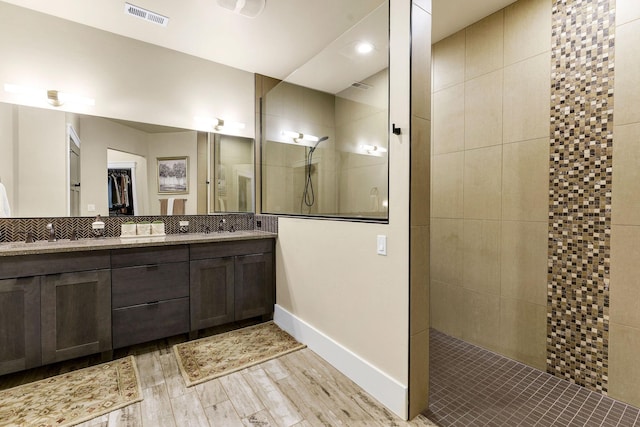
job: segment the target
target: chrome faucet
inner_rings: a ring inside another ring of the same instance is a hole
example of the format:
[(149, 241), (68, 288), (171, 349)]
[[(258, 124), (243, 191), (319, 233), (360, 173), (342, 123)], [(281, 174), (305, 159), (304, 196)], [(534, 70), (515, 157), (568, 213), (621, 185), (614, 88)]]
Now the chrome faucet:
[(57, 239), (55, 235), (55, 231), (54, 227), (52, 223), (48, 223), (50, 224), (47, 224), (46, 228), (49, 232), (49, 237), (48, 241), (50, 242), (54, 242), (58, 240)]

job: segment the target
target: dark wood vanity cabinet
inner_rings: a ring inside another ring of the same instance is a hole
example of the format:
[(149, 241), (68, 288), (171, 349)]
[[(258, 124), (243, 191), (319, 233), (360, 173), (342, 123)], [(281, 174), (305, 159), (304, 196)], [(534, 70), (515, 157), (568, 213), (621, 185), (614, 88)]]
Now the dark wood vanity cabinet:
[(8, 257), (0, 258), (0, 374), (12, 372), (45, 364), (111, 350), (111, 294), (110, 257), (108, 251), (93, 251), (84, 253), (62, 253)]
[(111, 277), (108, 269), (90, 271), (65, 273), (43, 276), (41, 280), (41, 305), (42, 363), (47, 364), (111, 350)]
[(190, 251), (190, 272), (191, 330), (194, 331), (230, 322), (273, 313), (275, 297), (275, 282), (273, 272), (273, 257), (274, 239), (262, 239), (192, 245)]
[(189, 251), (187, 245), (144, 248), (121, 249), (112, 251), (112, 293), (113, 349), (189, 332)]
[(40, 320), (40, 277), (29, 277), (27, 278), (16, 278), (0, 280), (0, 375), (30, 368), (41, 365)]

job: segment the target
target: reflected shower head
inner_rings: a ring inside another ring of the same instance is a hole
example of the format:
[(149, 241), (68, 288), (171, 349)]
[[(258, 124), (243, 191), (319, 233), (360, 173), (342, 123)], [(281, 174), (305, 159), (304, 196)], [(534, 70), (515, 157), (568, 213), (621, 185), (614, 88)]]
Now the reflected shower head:
[(324, 137), (320, 137), (312, 149), (313, 150), (315, 150), (321, 142), (325, 141), (325, 140), (329, 139), (329, 136), (322, 136)]

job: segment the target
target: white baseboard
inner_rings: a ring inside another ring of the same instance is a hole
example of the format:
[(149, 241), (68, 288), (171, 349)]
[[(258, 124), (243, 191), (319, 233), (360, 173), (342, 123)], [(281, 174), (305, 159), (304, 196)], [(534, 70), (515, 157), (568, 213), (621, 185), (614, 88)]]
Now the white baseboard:
[(304, 344), (340, 371), (370, 394), (391, 411), (403, 419), (407, 420), (407, 407), (408, 391), (407, 386), (403, 385), (326, 335), (280, 306), (276, 304), (274, 315), (274, 322), (282, 329)]

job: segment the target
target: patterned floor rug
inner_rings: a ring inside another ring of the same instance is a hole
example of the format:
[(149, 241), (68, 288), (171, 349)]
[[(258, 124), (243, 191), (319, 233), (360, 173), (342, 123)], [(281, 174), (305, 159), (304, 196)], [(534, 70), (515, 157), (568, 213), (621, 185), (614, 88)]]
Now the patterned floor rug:
[(71, 426), (91, 419), (142, 400), (142, 394), (136, 365), (133, 355), (125, 358), (75, 371), (0, 391), (0, 419), (3, 426)]
[(306, 346), (298, 342), (272, 322), (268, 322), (193, 341), (175, 345), (174, 349), (180, 369), (187, 385), (192, 386), (263, 362), (300, 349)]

